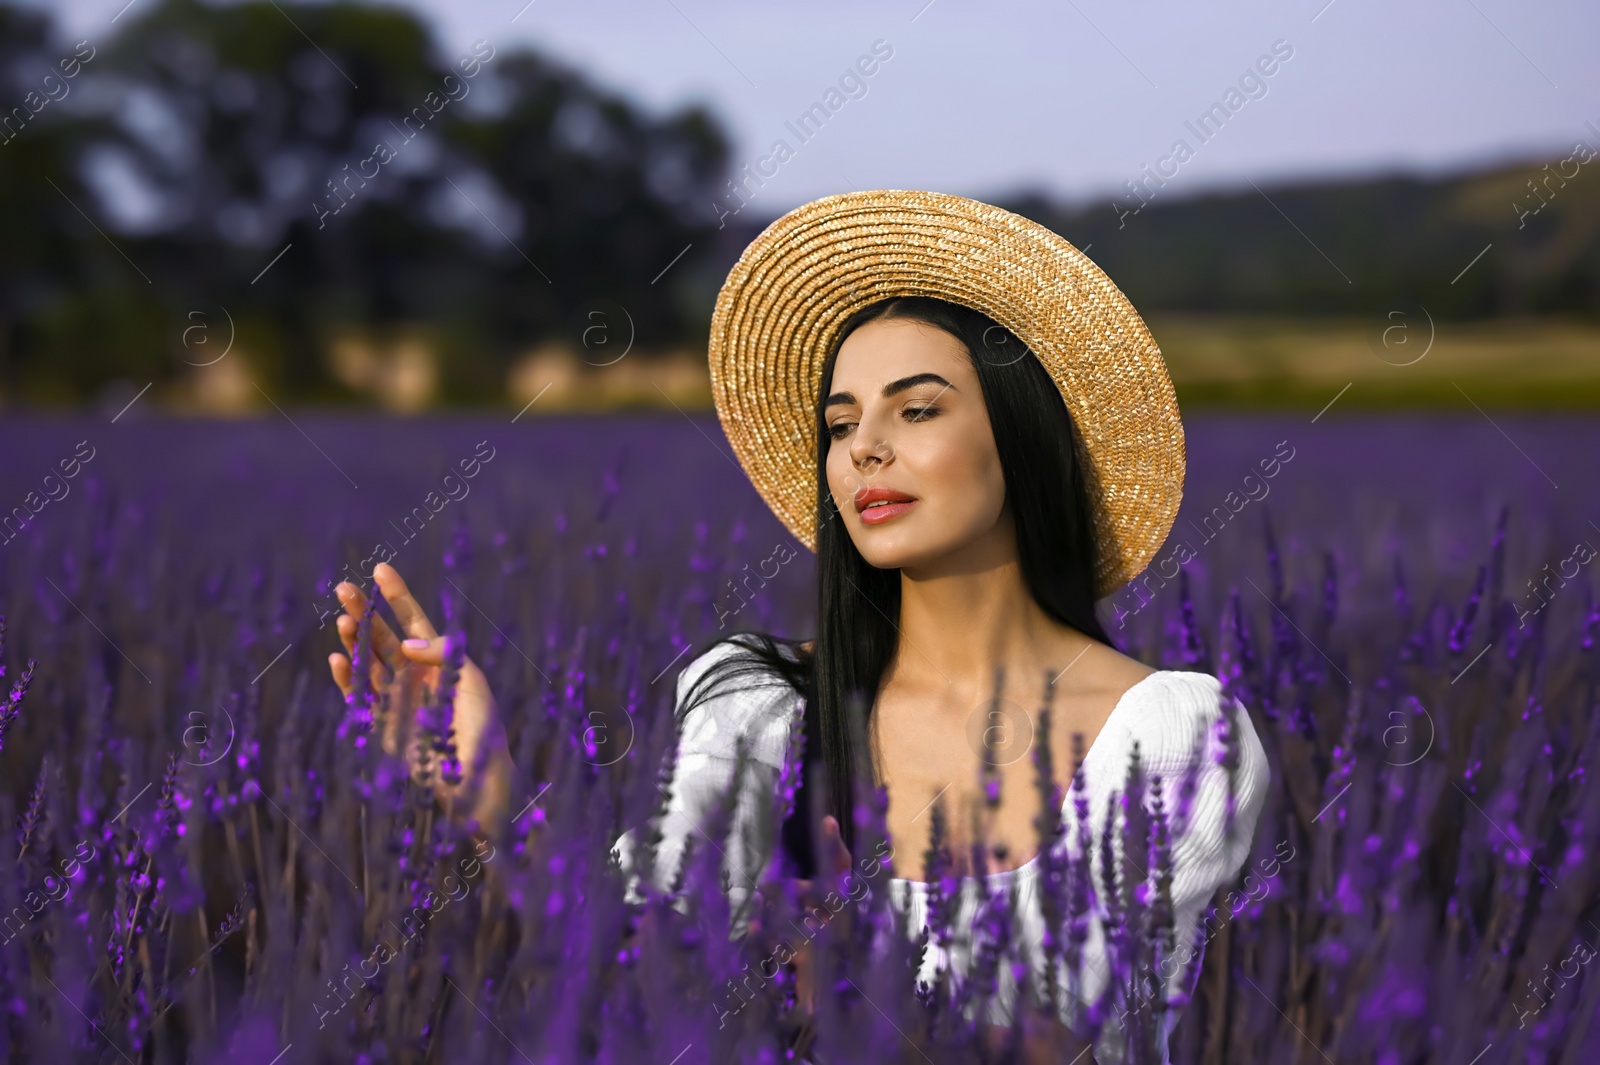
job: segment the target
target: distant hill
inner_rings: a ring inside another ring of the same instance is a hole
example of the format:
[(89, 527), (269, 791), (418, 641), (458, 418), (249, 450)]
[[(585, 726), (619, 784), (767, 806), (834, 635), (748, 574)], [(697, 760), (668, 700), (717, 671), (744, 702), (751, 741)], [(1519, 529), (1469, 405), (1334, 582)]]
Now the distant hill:
[[(1142, 311), (1288, 315), (1381, 315), (1408, 302), (1423, 305), (1436, 320), (1558, 314), (1600, 318), (1600, 160), (1588, 149), (1589, 162), (1570, 150), (1544, 158), (1438, 180), (1398, 177), (1299, 182), (1177, 199), (1175, 189), (1158, 190), (1142, 208), (1132, 196), (1071, 210), (1040, 194), (1026, 194), (994, 202), (1059, 232), (1095, 260)], [(732, 240), (728, 265), (765, 223), (747, 225), (745, 239)]]

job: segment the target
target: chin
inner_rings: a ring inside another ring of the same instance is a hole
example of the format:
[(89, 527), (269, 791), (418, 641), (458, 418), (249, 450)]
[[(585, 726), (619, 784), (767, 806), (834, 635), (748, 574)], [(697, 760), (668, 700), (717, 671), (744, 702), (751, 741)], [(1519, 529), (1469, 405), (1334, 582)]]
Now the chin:
[(901, 569), (918, 565), (944, 552), (948, 547), (932, 543), (931, 538), (910, 527), (893, 530), (862, 529), (855, 542), (858, 550), (869, 564), (880, 569)]
[(854, 529), (851, 533), (853, 543), (866, 561), (874, 567), (882, 569), (898, 568), (907, 554), (906, 538), (898, 533), (881, 535), (876, 530)]
[(910, 562), (907, 556), (898, 551), (887, 551), (880, 549), (875, 551), (862, 551), (863, 558), (874, 568), (882, 570), (891, 570), (902, 569)]
[(850, 527), (849, 532), (859, 552), (868, 563), (878, 569), (914, 569), (932, 564), (970, 549), (986, 552), (990, 545), (985, 542), (995, 532), (1000, 519), (963, 511), (944, 515), (930, 511), (913, 515), (892, 524), (898, 527)]

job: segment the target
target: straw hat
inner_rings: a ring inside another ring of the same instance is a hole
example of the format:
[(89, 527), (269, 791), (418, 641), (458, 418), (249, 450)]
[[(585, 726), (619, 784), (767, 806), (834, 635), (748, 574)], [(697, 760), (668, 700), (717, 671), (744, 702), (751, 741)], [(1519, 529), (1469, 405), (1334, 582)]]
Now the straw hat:
[(1096, 561), (1097, 597), (1105, 597), (1139, 574), (1160, 548), (1176, 518), (1185, 470), (1185, 440), (1175, 394), (1159, 348), (1133, 306), (1104, 272), (1063, 237), (1017, 214), (959, 196), (916, 190), (876, 190), (827, 196), (797, 208), (771, 223), (744, 251), (720, 290), (711, 322), (708, 363), (719, 422), (752, 483), (783, 524), (812, 551), (816, 551), (816, 409), (824, 361), (844, 321), (859, 308), (891, 296), (932, 296), (982, 311), (1021, 339), (1046, 367), (1073, 418), (1101, 556)]

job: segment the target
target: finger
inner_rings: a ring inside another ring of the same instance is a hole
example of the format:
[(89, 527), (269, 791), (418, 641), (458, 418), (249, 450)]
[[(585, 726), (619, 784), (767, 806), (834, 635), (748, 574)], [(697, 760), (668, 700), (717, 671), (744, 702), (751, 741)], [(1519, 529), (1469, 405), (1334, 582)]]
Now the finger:
[(353, 674), (350, 659), (344, 655), (332, 652), (329, 656), (330, 671), (336, 684), (347, 698), (353, 692)]
[(824, 846), (832, 857), (835, 870), (846, 871), (851, 867), (852, 857), (848, 848), (843, 841), (838, 820), (829, 814), (823, 818)]
[[(386, 686), (392, 672), (403, 664), (404, 660), (399, 653), (399, 646), (396, 642), (396, 653), (391, 659), (379, 654), (373, 654), (368, 665), (369, 678), (374, 688), (380, 690)], [(339, 617), (336, 621), (336, 627), (352, 662), (356, 655), (355, 645), (358, 634), (358, 623), (354, 617), (347, 614)]]
[[(385, 619), (375, 611), (372, 620), (372, 641), (377, 657), (393, 667), (398, 665), (400, 657), (399, 640)], [(344, 616), (358, 622), (368, 607), (368, 599), (364, 592), (351, 582), (342, 582), (334, 590), (348, 612)], [(347, 642), (347, 648), (353, 648), (353, 644)]]
[(358, 623), (356, 618), (348, 614), (338, 616), (336, 620), (336, 629), (346, 649), (346, 653), (353, 655), (355, 651), (355, 642), (358, 631)]
[(432, 640), (438, 633), (398, 572), (389, 563), (381, 563), (373, 570), (373, 575), (406, 634), (410, 637)]
[(444, 662), (444, 637), (435, 637), (431, 639), (413, 637), (407, 639), (402, 643), (401, 648), (406, 657), (415, 663), (437, 666), (442, 666)]

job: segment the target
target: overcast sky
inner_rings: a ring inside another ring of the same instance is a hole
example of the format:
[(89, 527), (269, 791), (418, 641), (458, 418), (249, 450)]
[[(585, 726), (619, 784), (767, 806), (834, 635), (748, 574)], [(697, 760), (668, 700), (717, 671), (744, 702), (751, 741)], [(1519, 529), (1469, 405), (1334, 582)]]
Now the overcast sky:
[[(750, 206), (770, 216), (819, 196), (861, 187), (924, 188), (984, 198), (1036, 188), (1077, 202), (1109, 200), (1183, 140), (1191, 156), (1166, 162), (1166, 198), (1309, 176), (1452, 172), (1507, 160), (1560, 161), (1581, 138), (1600, 151), (1600, 3), (1564, 0), (1533, 6), (1505, 0), (1429, 0), (1401, 5), (1365, 0), (1217, 3), (970, 0), (808, 0), (804, 4), (721, 0), (406, 0), (436, 25), (448, 56), (466, 52), (474, 40), (535, 46), (657, 112), (702, 100), (719, 115), (734, 138), (736, 165), (761, 160), (780, 139), (792, 150)], [(838, 109), (808, 141), (789, 127), (880, 42), (873, 73), (833, 97)], [(75, 35), (102, 33), (127, 0), (54, 0), (54, 7)], [(1238, 108), (1209, 140), (1190, 129), (1214, 102)], [(1270, 77), (1245, 77), (1260, 61)]]

